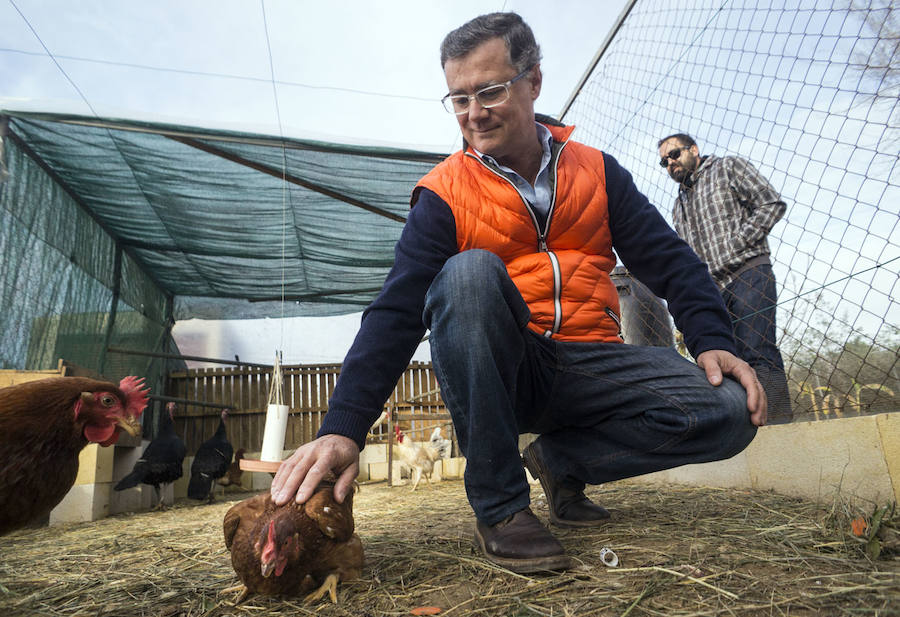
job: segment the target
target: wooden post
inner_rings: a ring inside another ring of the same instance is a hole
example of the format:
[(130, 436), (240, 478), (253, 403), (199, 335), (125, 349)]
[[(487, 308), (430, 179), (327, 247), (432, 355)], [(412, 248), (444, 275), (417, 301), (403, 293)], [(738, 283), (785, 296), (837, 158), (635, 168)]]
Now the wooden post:
[(393, 484), (392, 479), (392, 474), (393, 464), (392, 466), (393, 454), (394, 431), (393, 427), (394, 413), (394, 408), (390, 408), (387, 416), (388, 424), (388, 440), (387, 457), (388, 469), (387, 473), (388, 485), (390, 488)]
[(120, 296), (122, 263), (122, 250), (118, 242), (115, 246), (113, 284), (112, 295), (103, 346), (100, 352), (98, 371), (101, 375), (105, 375), (107, 351), (111, 342), (117, 314), (117, 307)]

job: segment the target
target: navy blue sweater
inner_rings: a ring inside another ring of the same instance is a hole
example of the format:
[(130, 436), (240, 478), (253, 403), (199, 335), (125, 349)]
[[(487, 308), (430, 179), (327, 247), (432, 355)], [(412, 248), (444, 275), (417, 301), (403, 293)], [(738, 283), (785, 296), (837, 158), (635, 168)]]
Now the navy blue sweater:
[[(379, 295), (363, 314), (361, 327), (346, 357), (319, 434), (341, 434), (354, 440), (362, 450), (369, 427), (378, 416), (425, 333), (422, 317), (426, 292), (447, 259), (457, 253), (455, 221), (450, 207), (431, 190), (420, 189), (395, 250), (395, 262)], [(610, 230), (614, 249), (627, 269), (656, 295), (666, 300), (677, 327), (684, 335), (685, 343), (694, 357), (712, 348), (735, 352), (731, 323), (722, 299), (709, 274), (707, 267), (665, 221), (658, 211), (636, 187), (630, 174), (611, 156), (604, 153)]]

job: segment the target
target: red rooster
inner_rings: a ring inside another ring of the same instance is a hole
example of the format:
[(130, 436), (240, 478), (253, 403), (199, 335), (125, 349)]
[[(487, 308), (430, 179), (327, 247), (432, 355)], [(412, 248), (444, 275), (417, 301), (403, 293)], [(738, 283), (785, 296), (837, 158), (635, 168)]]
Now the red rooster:
[(142, 379), (130, 376), (121, 380), (118, 387), (112, 383), (77, 377), (57, 377), (0, 388), (0, 505), (0, 535), (44, 519), (63, 498), (74, 483), (77, 475), (79, 453), (89, 442), (107, 446), (117, 443), (121, 429), (134, 436), (140, 433), (140, 416), (146, 406), (148, 398)]

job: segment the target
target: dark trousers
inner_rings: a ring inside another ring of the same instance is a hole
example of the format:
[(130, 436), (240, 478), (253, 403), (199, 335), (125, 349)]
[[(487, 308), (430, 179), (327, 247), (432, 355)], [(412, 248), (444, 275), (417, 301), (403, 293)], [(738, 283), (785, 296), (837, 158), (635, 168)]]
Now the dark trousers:
[(467, 458), (465, 481), (468, 499), (478, 519), (491, 525), (529, 505), (529, 489), (518, 449), (519, 433), (537, 433), (553, 477), (589, 484), (603, 483), (682, 465), (730, 458), (745, 448), (756, 435), (746, 405), (746, 393), (738, 383), (727, 378), (718, 388), (709, 384), (703, 371), (671, 349), (612, 343), (557, 342), (528, 331), (529, 310), (498, 256), (483, 250), (469, 250), (450, 258), (433, 283), (426, 298), (424, 322), (430, 329), (431, 352), (443, 398), (452, 415), (461, 450)]
[(789, 421), (792, 416), (790, 397), (783, 361), (776, 344), (776, 284), (771, 264), (762, 264), (743, 271), (723, 291), (723, 298), (732, 318), (738, 355), (755, 369), (767, 395), (769, 420), (775, 423)]

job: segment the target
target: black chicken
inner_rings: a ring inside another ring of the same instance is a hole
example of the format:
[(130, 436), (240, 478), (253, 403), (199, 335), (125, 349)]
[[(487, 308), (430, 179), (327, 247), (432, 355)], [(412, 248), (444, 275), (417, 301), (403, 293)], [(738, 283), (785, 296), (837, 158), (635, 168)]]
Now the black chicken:
[(169, 402), (167, 406), (167, 413), (163, 415), (159, 433), (147, 446), (142, 456), (135, 464), (131, 473), (121, 480), (113, 489), (119, 491), (134, 487), (140, 483), (146, 484), (154, 487), (157, 498), (157, 503), (153, 510), (164, 510), (165, 506), (160, 489), (160, 485), (172, 483), (183, 475), (183, 463), (186, 453), (186, 446), (182, 439), (176, 434), (174, 426), (174, 417), (175, 403)]
[(211, 504), (214, 500), (213, 489), (215, 480), (225, 475), (229, 468), (233, 453), (233, 448), (227, 437), (225, 421), (228, 416), (227, 410), (222, 410), (217, 432), (199, 447), (191, 466), (191, 476), (188, 488), (188, 496), (193, 499), (202, 500), (206, 499)]

